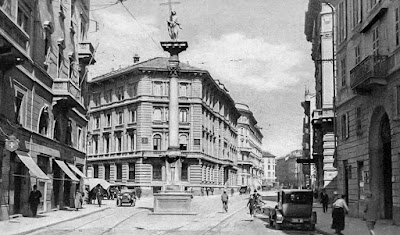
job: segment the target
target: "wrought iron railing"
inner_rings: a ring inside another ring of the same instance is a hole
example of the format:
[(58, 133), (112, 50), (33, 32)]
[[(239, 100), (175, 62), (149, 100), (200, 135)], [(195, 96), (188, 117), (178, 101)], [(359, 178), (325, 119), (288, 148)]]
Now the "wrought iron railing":
[(359, 85), (364, 83), (367, 79), (372, 78), (382, 78), (386, 77), (389, 67), (389, 63), (388, 56), (381, 56), (383, 55), (374, 56), (372, 55), (367, 57), (350, 71), (350, 85), (352, 89), (357, 88)]

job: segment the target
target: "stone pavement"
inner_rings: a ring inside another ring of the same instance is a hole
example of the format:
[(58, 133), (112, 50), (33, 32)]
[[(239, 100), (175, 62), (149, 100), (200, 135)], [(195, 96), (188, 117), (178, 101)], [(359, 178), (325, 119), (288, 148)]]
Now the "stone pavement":
[(105, 210), (115, 205), (116, 202), (112, 200), (102, 200), (102, 206), (100, 207), (96, 204), (84, 204), (82, 209), (80, 209), (77, 211), (72, 208), (71, 210), (60, 210), (43, 213), (36, 216), (38, 217), (19, 217), (12, 219), (4, 221), (0, 221), (0, 232), (2, 235), (11, 234), (24, 234), (35, 231), (41, 228), (53, 225), (84, 216)]
[[(327, 213), (323, 213), (321, 203), (314, 203), (314, 211), (317, 211), (317, 219), (316, 230), (321, 233), (326, 234), (334, 234), (334, 230), (330, 228), (332, 223), (331, 208), (329, 208)], [(342, 232), (343, 234), (360, 235), (364, 235), (369, 234), (365, 221), (363, 221), (359, 218), (351, 217), (346, 215), (345, 224), (345, 228)], [(400, 234), (400, 226), (392, 225), (392, 222), (388, 220), (378, 220), (375, 227), (375, 231), (377, 235), (396, 235)]]
[[(103, 205), (100, 207), (94, 204), (85, 204), (83, 209), (78, 211), (70, 210), (61, 210), (39, 214), (36, 218), (26, 217), (21, 217), (5, 221), (0, 221), (0, 234), (24, 234), (38, 230), (42, 228), (46, 227), (88, 215), (108, 209), (115, 206), (115, 200), (103, 200)], [(193, 210), (199, 212), (195, 217), (200, 220), (204, 220), (208, 223), (219, 223), (214, 216), (219, 214), (211, 215), (210, 211), (222, 211), (222, 208), (215, 208), (215, 204), (211, 201), (219, 201), (220, 195), (214, 195), (212, 196), (196, 196), (193, 200)], [(320, 203), (314, 203), (314, 210), (317, 211), (317, 221), (316, 230), (321, 233), (326, 234), (334, 234), (334, 230), (329, 229), (332, 221), (331, 214), (330, 208), (328, 213), (323, 213), (322, 208)], [(346, 226), (343, 234), (359, 235), (369, 234), (365, 222), (360, 219), (346, 216)], [(376, 234), (381, 235), (392, 235), (399, 234), (400, 227), (390, 224), (390, 221), (384, 220), (379, 220), (376, 225)], [(238, 196), (231, 197), (232, 206), (228, 214), (220, 214), (221, 217), (228, 217), (245, 206), (248, 195), (244, 195)], [(149, 216), (147, 222), (157, 227), (167, 229), (170, 225), (170, 220), (161, 221), (163, 220), (152, 221)], [(137, 207), (153, 207), (153, 197), (147, 197), (137, 201)], [(186, 226), (194, 226), (194, 224), (189, 224)], [(178, 219), (183, 217), (176, 216)]]

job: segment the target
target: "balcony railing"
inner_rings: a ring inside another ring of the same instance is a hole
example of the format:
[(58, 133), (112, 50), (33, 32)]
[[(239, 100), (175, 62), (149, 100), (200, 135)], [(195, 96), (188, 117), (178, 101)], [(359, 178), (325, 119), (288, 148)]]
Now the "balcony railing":
[(75, 84), (74, 85), (73, 81), (67, 78), (56, 78), (58, 79), (54, 79), (52, 89), (55, 97), (68, 98), (66, 99), (70, 98), (70, 101), (80, 103), (78, 104), (82, 105), (82, 100), (81, 91), (79, 87)]
[(10, 16), (7, 15), (1, 7), (0, 8), (0, 35), (4, 36), (7, 40), (9, 38), (11, 39), (17, 44), (26, 52), (28, 51), (29, 47), (29, 35), (25, 32), (22, 29), (22, 28), (17, 25), (15, 21), (12, 20)]
[(372, 90), (375, 86), (386, 85), (386, 80), (385, 78), (388, 72), (389, 66), (388, 60), (388, 56), (368, 56), (360, 63), (350, 71), (350, 86), (352, 90), (359, 91), (368, 91)]
[(79, 45), (78, 49), (79, 57), (80, 62), (84, 64), (93, 64), (96, 62), (94, 58), (94, 50), (93, 45), (89, 42), (80, 42)]

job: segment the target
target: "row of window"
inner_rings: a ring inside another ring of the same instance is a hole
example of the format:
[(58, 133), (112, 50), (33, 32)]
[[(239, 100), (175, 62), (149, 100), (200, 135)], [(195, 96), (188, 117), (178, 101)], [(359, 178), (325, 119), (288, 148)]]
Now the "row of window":
[[(168, 122), (169, 118), (168, 113), (168, 108), (166, 107), (155, 107), (153, 110), (153, 121), (158, 122), (164, 122), (162, 121)], [(187, 123), (188, 121), (189, 109), (187, 108), (183, 108), (179, 110), (179, 121), (182, 123)], [(137, 119), (137, 109), (135, 108), (129, 110), (129, 122), (132, 123), (136, 123)], [(113, 117), (112, 113), (107, 113), (105, 115), (104, 113), (105, 122), (105, 126), (103, 127), (111, 127), (113, 123)], [(116, 125), (120, 125), (124, 124), (124, 112), (119, 110), (116, 114), (117, 118), (117, 122)], [(93, 116), (93, 129), (100, 129), (101, 123), (100, 116)]]
[[(113, 99), (113, 90), (111, 89), (104, 91), (104, 101), (106, 104), (115, 101), (121, 101), (125, 99), (125, 90), (124, 86), (121, 86), (116, 89), (115, 94), (115, 99)], [(169, 82), (162, 82), (154, 81), (152, 88), (152, 94), (155, 96), (169, 96)], [(186, 97), (190, 96), (190, 83), (179, 83), (179, 97)], [(132, 83), (127, 86), (127, 92), (130, 98), (136, 97), (138, 94), (138, 83)], [(93, 102), (95, 106), (99, 106), (102, 102), (101, 101), (101, 94), (102, 93), (98, 92), (93, 94)]]
[[(112, 150), (116, 152), (121, 152), (125, 150), (131, 151), (135, 151), (137, 148), (137, 136), (136, 131), (132, 131), (134, 130), (128, 132), (125, 137), (121, 132), (116, 132), (113, 138), (108, 134), (103, 134), (102, 140), (103, 142), (103, 153), (110, 153)], [(152, 148), (156, 151), (167, 150), (168, 146), (168, 134), (157, 134), (159, 133), (153, 135), (152, 140)], [(188, 138), (187, 134), (181, 134), (179, 137), (179, 144), (180, 150), (188, 150)], [(100, 149), (100, 140), (98, 135), (94, 135), (92, 139), (93, 147), (93, 154), (98, 154)], [(126, 148), (124, 148), (124, 142), (125, 138), (127, 142)]]
[[(113, 114), (110, 112), (104, 114), (104, 124), (105, 126), (103, 127), (111, 127), (113, 124)], [(129, 114), (129, 123), (136, 123), (137, 119), (137, 108), (132, 108), (128, 110)], [(116, 125), (120, 125), (124, 124), (124, 111), (122, 110), (116, 112), (116, 121), (117, 121)], [(93, 116), (93, 129), (100, 129), (101, 123), (101, 119), (99, 115), (95, 116)]]
[[(162, 180), (162, 164), (154, 164), (152, 167), (152, 179), (155, 180)], [(135, 179), (135, 163), (128, 163), (128, 176), (127, 180), (130, 181), (134, 181)], [(186, 163), (182, 163), (181, 174), (181, 180), (183, 181), (187, 181), (188, 179), (188, 166)], [(116, 174), (116, 181), (122, 181), (122, 164), (115, 164)], [(105, 180), (110, 180), (111, 169), (111, 165), (109, 164), (104, 164), (104, 176)], [(94, 178), (99, 178), (99, 165), (93, 165), (93, 174)]]

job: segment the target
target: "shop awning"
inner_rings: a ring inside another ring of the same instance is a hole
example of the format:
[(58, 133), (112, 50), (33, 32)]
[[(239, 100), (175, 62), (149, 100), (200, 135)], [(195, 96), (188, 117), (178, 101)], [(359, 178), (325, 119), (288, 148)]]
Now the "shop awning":
[(79, 180), (74, 174), (63, 161), (57, 160), (55, 160), (55, 161), (60, 168), (65, 172), (72, 181), (79, 181)]
[(105, 189), (107, 190), (111, 185), (110, 183), (103, 179), (93, 178), (88, 178), (84, 179), (84, 185), (89, 185), (89, 191), (91, 190), (98, 185), (100, 185)]
[(15, 151), (18, 157), (24, 164), (34, 176), (40, 179), (49, 180), (51, 179), (39, 168), (39, 167), (30, 156), (29, 154), (21, 151)]
[(87, 178), (84, 174), (84, 173), (79, 170), (75, 165), (68, 163), (67, 163), (68, 165), (72, 170), (73, 171), (81, 177), (83, 178)]

